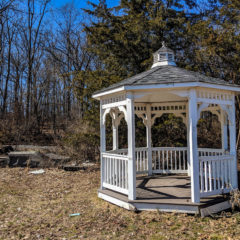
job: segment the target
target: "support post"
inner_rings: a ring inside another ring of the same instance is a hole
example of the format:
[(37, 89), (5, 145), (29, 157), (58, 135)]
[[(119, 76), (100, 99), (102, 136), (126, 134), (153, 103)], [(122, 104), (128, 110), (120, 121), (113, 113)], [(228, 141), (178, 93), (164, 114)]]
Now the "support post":
[(188, 136), (189, 140), (189, 154), (191, 169), (191, 199), (193, 203), (198, 203), (200, 202), (200, 198), (199, 177), (199, 161), (198, 157), (197, 138), (197, 109), (196, 90), (192, 88), (189, 92), (188, 113), (189, 134)]
[(187, 127), (186, 125), (187, 129), (187, 160), (188, 172), (188, 176), (191, 176), (191, 170), (190, 157), (190, 153), (189, 138), (189, 112), (188, 114), (189, 108), (189, 103), (187, 103), (186, 112), (186, 117)]
[(102, 152), (103, 154), (106, 150), (106, 137), (105, 122), (103, 118), (104, 110), (102, 108), (102, 101), (100, 104), (100, 150), (101, 158), (100, 156), (101, 162), (101, 184), (100, 189), (104, 189), (103, 184), (105, 172), (104, 171), (105, 167), (104, 166), (104, 162), (102, 156)]
[(235, 107), (235, 96), (233, 96), (232, 104), (231, 109), (231, 116), (229, 116), (230, 120), (229, 126), (230, 138), (230, 154), (234, 156), (234, 158), (232, 164), (232, 168), (231, 172), (232, 178), (232, 188), (234, 189), (238, 188), (238, 183), (237, 166), (237, 162), (236, 145), (236, 132)]
[(227, 118), (223, 110), (221, 108), (221, 120), (220, 118), (221, 126), (221, 132), (222, 148), (223, 150), (227, 150), (228, 148), (228, 143), (227, 128), (227, 121), (226, 117)]
[(148, 175), (152, 175), (152, 148), (151, 131), (151, 125), (152, 127), (151, 118), (151, 105), (149, 104), (147, 104), (146, 111), (147, 118), (146, 127), (147, 143), (147, 148), (148, 152), (147, 150), (148, 167)]
[(112, 120), (113, 135), (113, 150), (117, 150), (118, 148), (118, 125), (117, 121), (118, 119), (113, 120), (115, 119)]
[(135, 200), (136, 198), (136, 172), (135, 153), (135, 122), (134, 103), (134, 97), (132, 93), (128, 93), (126, 96), (127, 108), (127, 114), (128, 134), (128, 190), (129, 192), (128, 196), (129, 200)]

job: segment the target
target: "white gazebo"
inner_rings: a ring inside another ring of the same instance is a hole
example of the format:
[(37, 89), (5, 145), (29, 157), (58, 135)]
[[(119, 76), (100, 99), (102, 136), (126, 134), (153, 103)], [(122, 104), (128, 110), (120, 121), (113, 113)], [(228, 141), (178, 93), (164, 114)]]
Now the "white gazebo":
[[(212, 207), (214, 203), (218, 203), (218, 209), (223, 209), (230, 205), (221, 196), (228, 193), (233, 189), (238, 188), (237, 173), (236, 139), (235, 118), (235, 95), (240, 91), (240, 87), (220, 79), (210, 77), (177, 67), (174, 60), (174, 52), (163, 44), (161, 48), (153, 54), (154, 61), (151, 69), (94, 93), (93, 98), (100, 100), (101, 154), (101, 186), (97, 196), (110, 202), (129, 209), (158, 209), (164, 211), (176, 211), (193, 213), (200, 212), (205, 207)], [(165, 113), (172, 113), (182, 118), (187, 128), (187, 147), (152, 147), (151, 134), (151, 128), (156, 118)], [(202, 111), (209, 111), (218, 116), (221, 125), (222, 139), (222, 149), (198, 148), (197, 137), (197, 124)], [(141, 118), (146, 128), (146, 148), (135, 148), (135, 115)], [(122, 117), (126, 120), (128, 127), (128, 149), (118, 149), (118, 127)], [(112, 151), (106, 151), (105, 123), (107, 113), (112, 117), (113, 137), (113, 147)]]

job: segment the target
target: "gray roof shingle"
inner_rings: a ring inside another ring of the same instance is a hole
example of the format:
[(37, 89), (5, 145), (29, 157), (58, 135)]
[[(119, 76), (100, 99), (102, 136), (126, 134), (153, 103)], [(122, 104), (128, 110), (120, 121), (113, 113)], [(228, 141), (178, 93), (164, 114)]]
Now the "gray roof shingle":
[(150, 85), (157, 84), (183, 83), (192, 82), (198, 82), (209, 83), (213, 84), (231, 86), (235, 86), (239, 87), (239, 85), (233, 84), (230, 83), (222, 79), (218, 78), (209, 77), (204, 75), (197, 72), (190, 71), (185, 69), (174, 66), (167, 65), (165, 66), (158, 66), (129, 78), (114, 84), (106, 88), (100, 90), (94, 93), (95, 94), (101, 93), (105, 91), (111, 90), (119, 87), (126, 86)]

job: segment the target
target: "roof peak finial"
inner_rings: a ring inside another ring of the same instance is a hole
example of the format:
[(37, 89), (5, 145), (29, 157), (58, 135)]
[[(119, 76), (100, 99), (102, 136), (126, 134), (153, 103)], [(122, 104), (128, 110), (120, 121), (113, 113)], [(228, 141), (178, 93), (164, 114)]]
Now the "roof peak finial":
[(162, 41), (162, 47), (166, 47), (165, 41)]

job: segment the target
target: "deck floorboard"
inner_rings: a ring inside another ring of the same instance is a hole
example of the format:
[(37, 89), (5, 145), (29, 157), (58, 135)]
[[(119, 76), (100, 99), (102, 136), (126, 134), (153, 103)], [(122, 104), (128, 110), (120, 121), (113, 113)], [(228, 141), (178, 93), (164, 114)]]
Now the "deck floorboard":
[(190, 177), (183, 175), (154, 175), (152, 176), (141, 176), (137, 177), (136, 185), (137, 185), (136, 191), (137, 199), (132, 201), (128, 199), (127, 195), (122, 194), (109, 190), (105, 189), (100, 191), (108, 195), (116, 198), (123, 201), (131, 203), (137, 203), (160, 204), (170, 204), (199, 206), (200, 207), (207, 206), (228, 200), (221, 195), (217, 195), (209, 197), (201, 198), (200, 203), (191, 203), (191, 190)]

